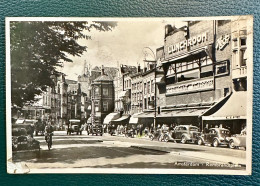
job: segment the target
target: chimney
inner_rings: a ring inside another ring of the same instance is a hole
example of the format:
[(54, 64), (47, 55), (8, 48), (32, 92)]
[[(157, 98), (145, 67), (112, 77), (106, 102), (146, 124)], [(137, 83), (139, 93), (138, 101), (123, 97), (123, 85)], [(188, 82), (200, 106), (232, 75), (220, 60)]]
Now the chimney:
[(102, 64), (101, 71), (101, 75), (104, 75), (104, 66)]
[(138, 66), (137, 71), (138, 73), (141, 72), (141, 67), (139, 63)]

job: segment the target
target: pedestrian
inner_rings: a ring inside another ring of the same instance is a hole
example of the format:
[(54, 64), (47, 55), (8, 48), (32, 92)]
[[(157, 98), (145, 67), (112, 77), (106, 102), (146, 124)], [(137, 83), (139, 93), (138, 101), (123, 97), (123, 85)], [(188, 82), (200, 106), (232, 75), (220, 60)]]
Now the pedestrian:
[(203, 130), (204, 135), (205, 134), (209, 132), (208, 124), (207, 123), (204, 129)]

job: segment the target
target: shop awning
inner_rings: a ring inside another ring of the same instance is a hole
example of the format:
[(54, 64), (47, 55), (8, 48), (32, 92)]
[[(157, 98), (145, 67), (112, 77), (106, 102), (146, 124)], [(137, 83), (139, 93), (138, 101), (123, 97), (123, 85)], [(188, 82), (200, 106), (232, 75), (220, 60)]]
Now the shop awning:
[(120, 91), (118, 97), (121, 98), (128, 96), (128, 90), (126, 91)]
[(237, 92), (233, 92), (232, 94), (224, 105), (217, 111), (213, 114), (209, 116), (204, 116), (203, 115), (202, 120), (226, 120), (243, 119), (247, 119), (247, 113), (246, 109), (247, 101), (247, 91), (239, 91)]
[(137, 124), (138, 122), (138, 115), (142, 114), (140, 113), (136, 113), (134, 114), (130, 117), (129, 124)]
[(87, 120), (87, 124), (91, 124), (91, 118), (90, 116)]
[(111, 123), (115, 123), (126, 124), (129, 122), (130, 116), (128, 115), (123, 115), (123, 116), (115, 120), (111, 121)]
[(116, 119), (120, 118), (120, 113), (114, 112), (115, 113), (111, 113), (106, 116), (104, 120), (103, 124), (109, 124), (112, 120), (116, 120)]
[[(200, 109), (183, 109), (168, 111), (161, 112), (160, 114), (156, 114), (156, 118), (164, 118), (170, 117), (168, 118), (179, 117), (198, 117), (203, 115), (208, 109), (209, 108), (202, 108)], [(143, 113), (137, 116), (139, 118), (154, 118), (154, 112), (151, 112), (147, 113)]]

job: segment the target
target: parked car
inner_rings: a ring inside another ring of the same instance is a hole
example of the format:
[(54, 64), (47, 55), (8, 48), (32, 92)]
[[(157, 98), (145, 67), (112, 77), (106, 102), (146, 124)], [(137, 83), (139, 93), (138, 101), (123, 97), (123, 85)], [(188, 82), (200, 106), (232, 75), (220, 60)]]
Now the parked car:
[(176, 126), (173, 131), (172, 134), (173, 139), (177, 142), (180, 142), (184, 144), (188, 142), (196, 143), (199, 135), (200, 135), (200, 132), (198, 127), (190, 125), (178, 125), (180, 126)]
[(229, 146), (231, 149), (235, 148), (244, 147), (246, 150), (246, 130), (242, 130), (240, 134), (238, 134), (232, 135), (230, 139), (229, 140)]
[(27, 132), (26, 128), (23, 128), (19, 126), (13, 126), (12, 131), (12, 148), (14, 151), (23, 150), (28, 150), (39, 149), (40, 151), (40, 145), (39, 141), (35, 140), (34, 138), (27, 134)]
[(209, 144), (215, 147), (218, 147), (220, 145), (228, 145), (229, 141), (229, 138), (231, 135), (229, 130), (224, 128), (210, 128), (208, 132), (209, 133), (201, 134), (202, 135), (198, 137), (198, 145)]
[(69, 121), (69, 125), (67, 129), (67, 135), (70, 135), (72, 133), (76, 133), (78, 136), (78, 134), (82, 135), (83, 127), (81, 124), (80, 120), (74, 119), (70, 119)]

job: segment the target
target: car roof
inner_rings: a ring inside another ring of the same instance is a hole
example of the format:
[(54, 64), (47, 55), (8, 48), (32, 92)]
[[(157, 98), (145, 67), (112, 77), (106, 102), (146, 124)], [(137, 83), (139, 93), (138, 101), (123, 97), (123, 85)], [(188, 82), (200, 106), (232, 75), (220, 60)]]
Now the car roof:
[(80, 122), (80, 120), (75, 119), (71, 119), (68, 121), (72, 122), (75, 121), (76, 122)]
[(31, 122), (29, 121), (38, 122), (38, 120), (32, 119), (25, 119), (25, 123), (27, 121)]
[(220, 130), (224, 130), (229, 131), (229, 129), (223, 128), (209, 128), (211, 129)]
[(189, 125), (179, 125), (176, 127), (196, 127), (199, 128), (197, 126)]

